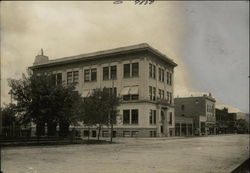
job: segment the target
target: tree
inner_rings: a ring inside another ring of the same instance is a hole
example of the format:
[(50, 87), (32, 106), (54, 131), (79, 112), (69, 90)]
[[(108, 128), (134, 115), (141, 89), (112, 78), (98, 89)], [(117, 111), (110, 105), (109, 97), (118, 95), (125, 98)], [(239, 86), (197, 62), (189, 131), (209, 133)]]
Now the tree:
[(16, 103), (16, 111), (22, 114), (22, 121), (25, 123), (32, 121), (36, 124), (36, 134), (38, 138), (38, 142), (41, 135), (44, 135), (45, 123), (47, 123), (48, 127), (48, 135), (55, 135), (56, 126), (58, 122), (60, 125), (60, 134), (63, 136), (67, 135), (68, 129), (70, 124), (76, 122), (76, 117), (75, 110), (74, 106), (77, 105), (77, 101), (80, 99), (80, 95), (75, 91), (74, 85), (68, 85), (60, 84), (56, 85), (51, 75), (31, 73), (29, 73), (27, 78), (23, 73), (22, 79), (17, 80), (13, 79), (9, 79), (9, 85), (11, 88), (11, 92)]
[(16, 111), (14, 109), (14, 105), (12, 104), (8, 104), (10, 105), (6, 105), (2, 108), (1, 106), (1, 111), (3, 127), (3, 133), (5, 137), (9, 137), (12, 136), (12, 137), (16, 135), (16, 130), (19, 126), (19, 124), (18, 120), (16, 116)]
[(246, 120), (242, 119), (238, 119), (236, 122), (237, 133), (249, 133), (249, 124)]
[(99, 140), (101, 128), (105, 125), (107, 126), (111, 125), (116, 117), (116, 114), (112, 114), (111, 112), (115, 112), (112, 110), (115, 110), (119, 103), (119, 99), (118, 98), (113, 96), (112, 92), (111, 92), (106, 88), (102, 89), (95, 89), (93, 93), (83, 101), (82, 111), (81, 116), (82, 114), (82, 120), (86, 126), (97, 126), (98, 128), (98, 140)]

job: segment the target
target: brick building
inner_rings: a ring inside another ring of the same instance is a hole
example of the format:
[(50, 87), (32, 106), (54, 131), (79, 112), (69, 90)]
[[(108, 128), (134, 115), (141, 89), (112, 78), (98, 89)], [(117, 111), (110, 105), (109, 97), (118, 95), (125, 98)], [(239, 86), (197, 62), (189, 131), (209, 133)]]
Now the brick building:
[(235, 133), (236, 131), (236, 127), (237, 113), (229, 113), (227, 108), (222, 108), (224, 109), (216, 109), (216, 121), (218, 134), (222, 134)]
[[(55, 79), (59, 83), (65, 82), (69, 83), (73, 82), (77, 83), (76, 89), (83, 97), (87, 97), (96, 88), (111, 88), (118, 96), (122, 98), (122, 103), (118, 108), (119, 115), (114, 126), (114, 134), (117, 136), (132, 137), (143, 137), (170, 136), (174, 135), (175, 131), (174, 105), (173, 100), (174, 74), (174, 68), (178, 65), (172, 60), (147, 44), (143, 43), (137, 45), (96, 52), (63, 58), (50, 60), (42, 53), (36, 57), (34, 64), (30, 69), (40, 72), (52, 73)], [(78, 129), (81, 136), (87, 136), (87, 128), (79, 125)], [(108, 129), (104, 128), (101, 133), (104, 137), (108, 135)], [(90, 135), (95, 137), (97, 132), (93, 127)]]
[(205, 95), (197, 97), (190, 97), (176, 98), (174, 99), (175, 109), (175, 116), (178, 117), (186, 117), (193, 118), (193, 126), (194, 134), (197, 135), (203, 135), (214, 134), (216, 133), (215, 114), (215, 99), (209, 94), (210, 95)]

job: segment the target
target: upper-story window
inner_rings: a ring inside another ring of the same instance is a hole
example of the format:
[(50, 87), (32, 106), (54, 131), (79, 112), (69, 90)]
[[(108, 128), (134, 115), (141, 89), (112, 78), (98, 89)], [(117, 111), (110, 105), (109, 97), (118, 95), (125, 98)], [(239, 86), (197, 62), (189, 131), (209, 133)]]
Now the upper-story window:
[(165, 99), (165, 95), (164, 90), (160, 89), (159, 90), (159, 99)]
[(76, 83), (77, 84), (79, 80), (79, 72), (77, 71), (70, 71), (72, 72), (67, 72), (67, 84), (74, 83)]
[(149, 86), (149, 94), (150, 100), (151, 100), (155, 101), (156, 99), (156, 88), (151, 86)]
[(103, 80), (109, 80), (109, 67), (103, 67)]
[(184, 105), (181, 105), (181, 110), (184, 111), (185, 107)]
[(138, 109), (131, 109), (133, 110), (126, 109), (128, 110), (123, 110), (123, 124), (139, 124), (139, 114)]
[(110, 66), (108, 67), (103, 67), (103, 80), (116, 79), (117, 77), (117, 70), (116, 66)]
[(126, 87), (122, 89), (121, 94), (123, 96), (123, 100), (125, 101), (134, 100), (139, 100), (139, 90), (138, 86), (134, 86), (132, 87)]
[(53, 84), (57, 85), (62, 84), (62, 73), (58, 73), (56, 74), (52, 74), (52, 80)]
[(150, 63), (149, 64), (149, 77), (156, 79), (156, 66)]
[(167, 84), (172, 85), (172, 73), (168, 72), (167, 73)]
[(96, 81), (97, 79), (97, 69), (95, 68), (91, 68), (93, 69), (85, 69), (84, 72), (84, 81), (87, 82), (92, 81)]
[(164, 69), (160, 68), (158, 70), (159, 77), (159, 81), (165, 82), (164, 81)]
[(139, 75), (139, 63), (132, 63), (130, 64), (124, 64), (124, 78), (134, 77), (138, 77)]
[(111, 73), (111, 77), (110, 75), (111, 79), (116, 79), (117, 77), (117, 67), (115, 66), (111, 66), (110, 69)]
[(172, 104), (172, 93), (167, 91), (167, 102), (170, 104)]
[(151, 125), (156, 124), (156, 110), (150, 110), (149, 124)]
[(98, 69), (94, 68), (92, 69), (91, 70), (91, 81), (96, 81), (97, 79), (97, 70)]

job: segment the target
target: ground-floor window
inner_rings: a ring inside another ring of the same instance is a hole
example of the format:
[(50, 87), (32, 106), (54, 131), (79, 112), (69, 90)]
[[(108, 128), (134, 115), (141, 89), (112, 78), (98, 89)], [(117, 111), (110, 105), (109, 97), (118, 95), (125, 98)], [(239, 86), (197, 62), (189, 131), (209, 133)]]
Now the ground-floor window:
[(96, 130), (92, 131), (92, 137), (96, 137), (96, 131), (94, 131)]
[(130, 137), (131, 135), (130, 131), (123, 131), (123, 137)]
[(150, 131), (150, 137), (156, 137), (156, 131)]
[(138, 137), (139, 132), (137, 131), (132, 131), (132, 137)]
[(102, 136), (104, 137), (108, 137), (109, 135), (108, 131), (102, 131)]
[(83, 132), (83, 136), (86, 137), (90, 136), (89, 135), (89, 130), (84, 130)]

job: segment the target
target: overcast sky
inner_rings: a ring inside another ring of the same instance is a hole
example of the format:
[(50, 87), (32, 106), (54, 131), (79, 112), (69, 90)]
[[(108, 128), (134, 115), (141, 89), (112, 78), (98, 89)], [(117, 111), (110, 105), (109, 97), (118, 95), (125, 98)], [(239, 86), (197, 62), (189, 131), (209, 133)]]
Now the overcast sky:
[(27, 67), (31, 66), (40, 49), (44, 48), (44, 53), (51, 59), (125, 46), (146, 42), (174, 60), (178, 65), (175, 71), (175, 96), (184, 96), (206, 92), (211, 92), (216, 99), (218, 104), (226, 104), (245, 112), (249, 112), (249, 82), (248, 78), (249, 72), (249, 3), (245, 1), (200, 2), (196, 1), (190, 2), (156, 1), (150, 5), (134, 5), (133, 1), (115, 5), (112, 1), (98, 2), (69, 2), (57, 1), (51, 2), (47, 1), (43, 2), (6, 2), (1, 2), (1, 99), (2, 103), (8, 103), (10, 99), (7, 78), (20, 78), (22, 73), (26, 72)]

